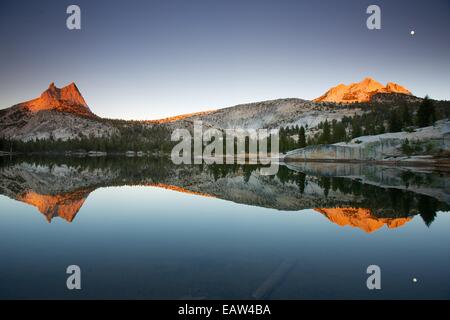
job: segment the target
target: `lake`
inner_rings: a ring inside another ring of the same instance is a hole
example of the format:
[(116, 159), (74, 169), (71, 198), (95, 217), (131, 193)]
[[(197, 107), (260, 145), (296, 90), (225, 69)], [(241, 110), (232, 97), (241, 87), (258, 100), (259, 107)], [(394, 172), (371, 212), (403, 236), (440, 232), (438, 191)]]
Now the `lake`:
[[(305, 163), (282, 165), (275, 176), (260, 175), (258, 166), (244, 165), (174, 165), (164, 159), (108, 157), (97, 158), (43, 157), (0, 157), (0, 299), (22, 298), (63, 299), (99, 298), (180, 299), (450, 299), (450, 174), (427, 168), (411, 168), (363, 164)], [(66, 267), (77, 264), (81, 269), (81, 290), (68, 290), (66, 286)], [(381, 268), (381, 290), (369, 290), (366, 285), (367, 269), (372, 264)]]

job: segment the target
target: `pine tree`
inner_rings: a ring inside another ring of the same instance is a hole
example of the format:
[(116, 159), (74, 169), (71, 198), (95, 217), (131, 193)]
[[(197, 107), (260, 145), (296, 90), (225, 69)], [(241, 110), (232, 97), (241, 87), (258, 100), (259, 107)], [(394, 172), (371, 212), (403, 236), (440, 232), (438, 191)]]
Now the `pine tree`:
[(389, 132), (397, 132), (401, 131), (402, 127), (402, 125), (401, 121), (400, 121), (396, 111), (394, 110), (392, 110), (390, 114), (389, 123)]
[(327, 144), (330, 143), (331, 139), (330, 125), (329, 124), (327, 119), (323, 124), (322, 135), (320, 136), (319, 143), (323, 144)]
[(306, 139), (305, 130), (303, 126), (301, 126), (299, 130), (298, 137), (298, 147), (300, 148), (304, 148), (306, 145)]
[(386, 131), (385, 127), (383, 123), (379, 124), (377, 127), (377, 132), (375, 133), (380, 134), (384, 134)]
[(333, 134), (333, 143), (345, 141), (347, 139), (347, 135), (345, 127), (343, 123), (341, 122), (337, 122), (339, 123), (336, 123), (333, 129), (332, 136)]
[(436, 117), (434, 105), (431, 99), (430, 100), (428, 96), (426, 96), (421, 103), (417, 112), (417, 116), (416, 123), (418, 127), (425, 127), (431, 125), (433, 125), (436, 120)]
[(412, 117), (410, 112), (409, 109), (408, 105), (405, 102), (402, 107), (402, 117), (403, 127), (407, 127), (412, 125)]
[(354, 138), (358, 137), (362, 135), (362, 129), (360, 124), (358, 120), (356, 117), (352, 119), (352, 138)]

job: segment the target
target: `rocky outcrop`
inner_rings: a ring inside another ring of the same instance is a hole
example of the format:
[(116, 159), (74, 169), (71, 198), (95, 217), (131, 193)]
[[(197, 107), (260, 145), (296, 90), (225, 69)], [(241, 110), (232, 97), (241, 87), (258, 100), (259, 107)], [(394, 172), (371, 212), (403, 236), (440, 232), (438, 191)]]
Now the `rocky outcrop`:
[(426, 150), (428, 154), (432, 154), (433, 152), (450, 150), (450, 121), (446, 120), (437, 121), (435, 126), (420, 128), (413, 132), (405, 132), (389, 133), (371, 136), (364, 136), (356, 138), (347, 143), (340, 143), (329, 145), (316, 145), (288, 152), (284, 158), (285, 161), (329, 160), (354, 160), (358, 161), (377, 160), (384, 160), (395, 157), (405, 156), (402, 150), (402, 145), (406, 140), (419, 149)]
[(328, 102), (343, 103), (370, 102), (373, 95), (381, 93), (391, 93), (411, 95), (411, 92), (402, 86), (392, 82), (388, 82), (386, 86), (369, 77), (368, 77), (358, 83), (353, 83), (349, 85), (341, 84), (328, 90), (325, 94), (313, 100), (316, 102)]
[(63, 88), (58, 88), (52, 83), (38, 98), (18, 104), (14, 106), (0, 111), (0, 137), (26, 141), (35, 140), (60, 139), (64, 141), (70, 139), (85, 137), (107, 137), (117, 133), (117, 129), (113, 126), (92, 113), (74, 82)]
[(34, 113), (45, 110), (56, 110), (86, 116), (95, 117), (95, 114), (92, 113), (77, 87), (75, 83), (72, 83), (60, 89), (55, 86), (52, 82), (47, 89), (43, 92), (40, 97), (29, 101), (18, 104), (18, 106)]

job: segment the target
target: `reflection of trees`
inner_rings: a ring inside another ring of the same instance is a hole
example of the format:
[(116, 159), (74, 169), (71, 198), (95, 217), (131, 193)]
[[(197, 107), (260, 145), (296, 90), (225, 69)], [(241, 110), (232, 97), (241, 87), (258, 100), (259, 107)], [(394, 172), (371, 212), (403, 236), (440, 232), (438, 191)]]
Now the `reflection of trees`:
[[(245, 171), (249, 179), (249, 177), (253, 171), (257, 169), (257, 167), (255, 166), (247, 166), (235, 164), (222, 164), (224, 165), (216, 164), (212, 164), (210, 165), (201, 165), (201, 170), (203, 171), (204, 170), (212, 175), (214, 179), (214, 181), (216, 181), (222, 178), (225, 178), (231, 174), (235, 174), (241, 170), (245, 170)], [(244, 168), (244, 167), (248, 167), (249, 168)]]
[(121, 184), (124, 179), (130, 184), (137, 184), (149, 177), (156, 181), (162, 180), (169, 175), (172, 167), (165, 158), (131, 157), (87, 157), (79, 158), (75, 157), (53, 156), (42, 156), (24, 157), (16, 157), (11, 160), (0, 164), (1, 167), (11, 166), (16, 164), (25, 163), (36, 166), (44, 166), (50, 168), (57, 166), (66, 166), (71, 168), (75, 168), (78, 172), (87, 171), (95, 173), (99, 168), (106, 171), (114, 172), (118, 174), (118, 180), (117, 184)]
[(406, 187), (407, 187), (411, 184), (413, 184), (419, 187), (422, 185), (427, 184), (432, 184), (434, 179), (433, 179), (432, 175), (422, 176), (414, 173), (408, 170), (408, 171), (403, 172), (400, 176), (402, 180)]
[(293, 181), (294, 181), (294, 175), (291, 170), (284, 166), (280, 166), (278, 171), (277, 174), (277, 176), (281, 183), (286, 184), (284, 183), (289, 183)]
[(420, 215), (427, 226), (430, 226), (431, 224), (434, 220), (436, 216), (436, 210), (437, 212), (435, 200), (434, 202), (430, 197), (424, 196), (420, 196), (418, 203), (418, 210), (420, 213)]
[(405, 186), (408, 188), (410, 183), (410, 180), (413, 179), (414, 175), (411, 171), (408, 170), (401, 173), (400, 176)]
[(303, 172), (298, 172), (297, 177), (297, 185), (299, 188), (300, 193), (303, 194), (306, 186), (306, 174), (302, 173)]
[(362, 189), (364, 185), (358, 181), (356, 180), (352, 180), (351, 186), (352, 190), (352, 194), (356, 196), (359, 196), (363, 194)]
[(319, 185), (323, 190), (325, 197), (329, 197), (328, 196), (330, 190), (331, 184), (331, 178), (327, 177), (321, 177), (319, 181)]
[(243, 175), (245, 183), (248, 183), (249, 180), (251, 175), (254, 170), (251, 166), (244, 166), (243, 169)]
[[(236, 164), (214, 165), (186, 165), (176, 166), (171, 163), (170, 159), (139, 157), (128, 158), (122, 157), (95, 157), (91, 158), (59, 157), (42, 157), (10, 158), (0, 157), (0, 167), (6, 167), (23, 162), (33, 165), (45, 166), (49, 168), (53, 166), (66, 166), (79, 173), (86, 182), (73, 183), (71, 188), (94, 188), (106, 185), (111, 186), (148, 184), (157, 183), (172, 185), (195, 191), (206, 193), (210, 192), (211, 183), (222, 179), (237, 178), (234, 193), (236, 194), (245, 189), (253, 174), (255, 185), (250, 188), (256, 197), (242, 200), (246, 203), (256, 205), (261, 205), (261, 198), (266, 196), (261, 190), (269, 183), (273, 193), (269, 200), (265, 198), (264, 206), (280, 208), (285, 204), (280, 200), (270, 202), (285, 193), (291, 200), (285, 202), (294, 208), (314, 208), (314, 205), (336, 207), (341, 206), (370, 209), (377, 218), (400, 218), (409, 217), (420, 214), (426, 225), (430, 226), (439, 210), (448, 211), (450, 206), (432, 197), (417, 194), (412, 191), (366, 184), (355, 178), (336, 177), (315, 175), (308, 175), (302, 172), (291, 170), (285, 166), (280, 166), (277, 175), (260, 177), (258, 171), (262, 165), (242, 165)], [(417, 174), (407, 171), (401, 175), (402, 182), (411, 184), (419, 182), (427, 183), (428, 178), (419, 179)], [(8, 186), (10, 191), (14, 192), (14, 185), (23, 183), (26, 187), (27, 181), (21, 181), (22, 177), (18, 175), (9, 180), (15, 183)], [(53, 181), (50, 173), (43, 177), (44, 185), (49, 184)], [(310, 184), (318, 186), (323, 194), (317, 192), (317, 188), (305, 189)], [(105, 175), (107, 179), (94, 179), (99, 174)], [(57, 190), (70, 191), (67, 186), (62, 186)], [(218, 192), (213, 195), (223, 197), (224, 193)]]
[(284, 184), (289, 183), (293, 183), (297, 185), (301, 194), (303, 194), (306, 186), (307, 184), (306, 174), (302, 172), (291, 170), (285, 166), (280, 166), (276, 176), (280, 181), (280, 182)]
[[(340, 177), (323, 177), (316, 179), (319, 186), (323, 191), (325, 197), (328, 197), (331, 189), (335, 193), (341, 193), (345, 195), (351, 195), (355, 197), (364, 197), (358, 202), (358, 206), (370, 209), (377, 215), (381, 217), (406, 217), (420, 214), (427, 226), (431, 224), (436, 216), (436, 212), (440, 206), (444, 210), (448, 210), (449, 206), (431, 197), (417, 194), (413, 192), (394, 188), (383, 188), (373, 185), (365, 184), (358, 180)], [(295, 183), (298, 187), (302, 195), (308, 182), (308, 176), (301, 172), (290, 170), (285, 167), (281, 167), (277, 175), (279, 179), (283, 184), (288, 183)], [(407, 187), (409, 184), (422, 185), (425, 181), (429, 184), (433, 182), (433, 177), (428, 177), (424, 178), (410, 171), (406, 171), (401, 174), (401, 179)]]

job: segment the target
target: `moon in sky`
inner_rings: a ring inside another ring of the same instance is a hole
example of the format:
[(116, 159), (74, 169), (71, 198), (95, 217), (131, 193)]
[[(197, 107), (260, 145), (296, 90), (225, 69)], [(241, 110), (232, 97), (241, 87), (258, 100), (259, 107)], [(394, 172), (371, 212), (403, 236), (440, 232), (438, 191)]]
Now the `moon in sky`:
[(415, 35), (415, 31), (413, 29), (410, 33), (412, 36)]

